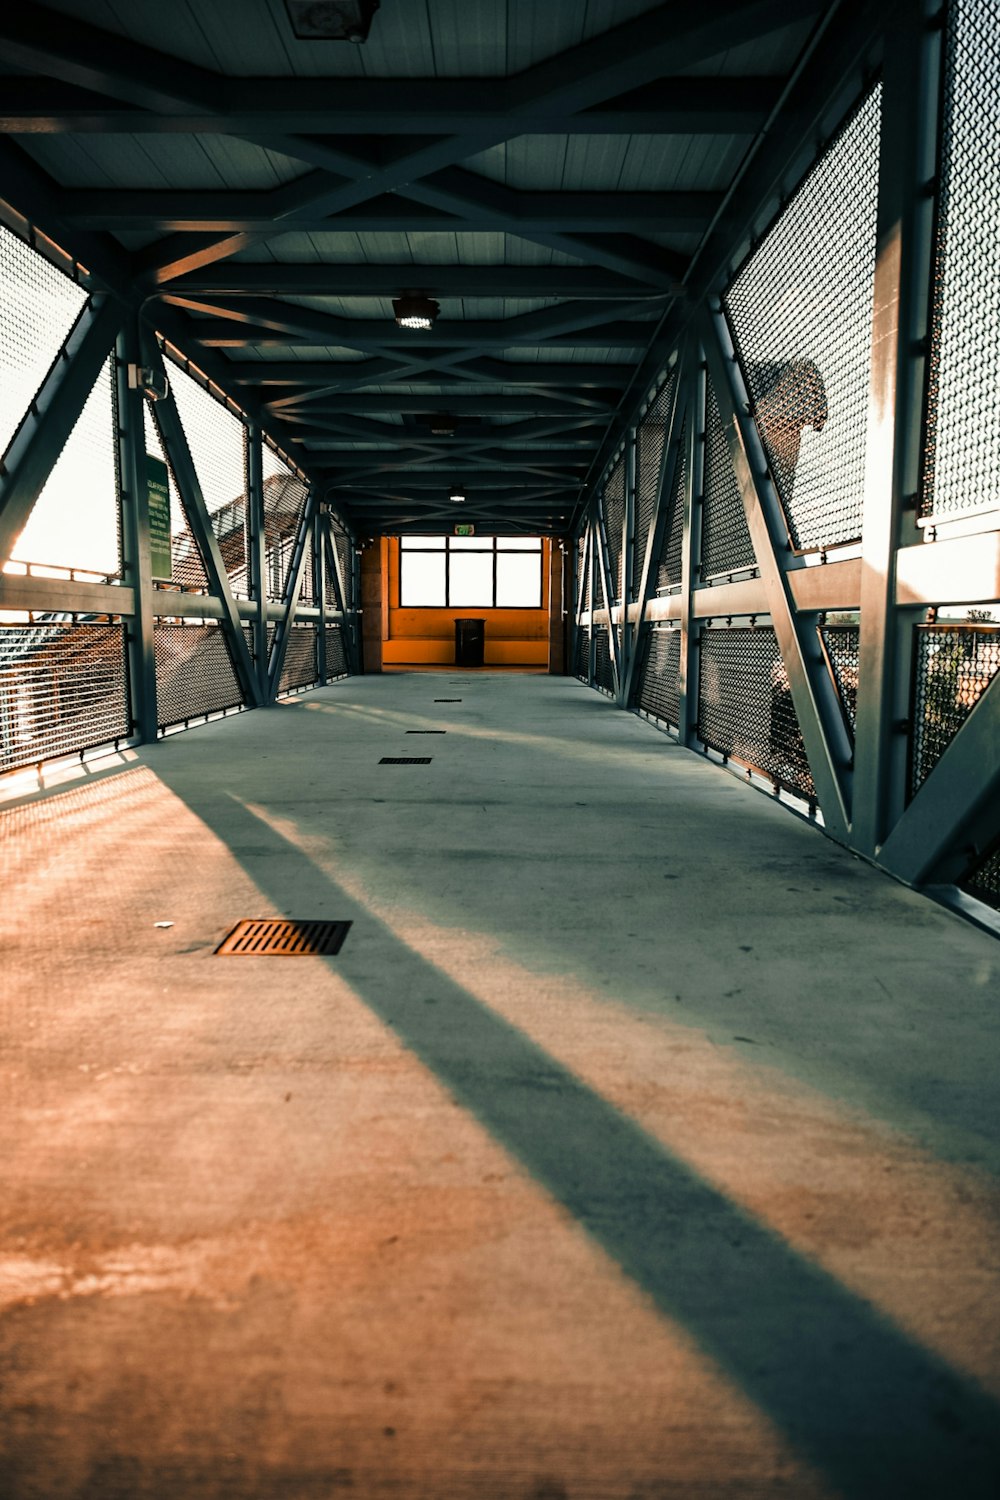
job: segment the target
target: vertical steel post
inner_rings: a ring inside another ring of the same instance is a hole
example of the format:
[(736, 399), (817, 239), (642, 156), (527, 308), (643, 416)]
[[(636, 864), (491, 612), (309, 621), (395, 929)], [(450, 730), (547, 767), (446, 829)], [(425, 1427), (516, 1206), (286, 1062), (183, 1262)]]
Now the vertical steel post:
[[(687, 383), (686, 402), (687, 419), (683, 513), (679, 674), (678, 689), (678, 734), (681, 744), (691, 745), (697, 721), (698, 632), (693, 613), (693, 591), (699, 576), (698, 569), (701, 547), (701, 521), (703, 500), (707, 377), (704, 353), (697, 339), (692, 338), (688, 357), (683, 362), (682, 377)], [(678, 391), (678, 399), (683, 401), (685, 393)]]
[(327, 681), (326, 662), (326, 556), (325, 537), (329, 530), (329, 516), (324, 510), (318, 509), (314, 525), (313, 542), (313, 565), (317, 604), (319, 611), (317, 649), (317, 666), (319, 686), (325, 686)]
[(635, 528), (636, 426), (630, 426), (626, 435), (624, 477), (624, 510), (622, 536), (621, 591), (621, 645), (617, 701), (620, 708), (626, 707), (626, 696), (629, 680), (629, 665), (634, 647), (629, 620), (629, 613), (633, 589), (633, 561)]
[(268, 586), (263, 492), (262, 438), (259, 423), (249, 420), (247, 432), (247, 501), (249, 524), (249, 535), (251, 594), (256, 606), (252, 626), (257, 677), (260, 689), (260, 699), (263, 706), (269, 702), (268, 654), (267, 646)]
[(153, 593), (143, 398), (141, 391), (128, 383), (129, 366), (141, 366), (142, 358), (138, 319), (131, 315), (117, 339), (114, 363), (117, 461), (120, 491), (124, 583), (133, 590), (134, 610), (128, 626), (128, 652), (132, 718), (137, 736), (144, 742), (155, 742), (158, 728), (154, 639)]
[(597, 547), (596, 524), (597, 503), (595, 498), (590, 504), (590, 518), (588, 522), (588, 563), (589, 575), (588, 586), (590, 625), (588, 647), (588, 669), (587, 678), (588, 686), (593, 687), (595, 679), (596, 653), (596, 631), (594, 618), (596, 599), (597, 562), (596, 555)]
[(913, 626), (921, 612), (895, 606), (897, 550), (920, 541), (917, 514), (920, 486), (930, 307), (940, 106), (941, 35), (929, 14), (936, 0), (902, 0), (887, 22), (884, 52), (877, 242), (863, 524), (859, 672), (851, 843), (864, 854), (875, 856), (905, 807)]

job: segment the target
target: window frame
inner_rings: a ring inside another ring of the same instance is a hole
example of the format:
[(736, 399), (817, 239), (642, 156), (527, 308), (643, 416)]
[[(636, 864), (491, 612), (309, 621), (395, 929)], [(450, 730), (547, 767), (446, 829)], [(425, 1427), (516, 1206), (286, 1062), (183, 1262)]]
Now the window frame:
[[(545, 609), (545, 579), (544, 575), (545, 537), (531, 538), (537, 542), (537, 549), (524, 547), (504, 548), (503, 543), (508, 539), (499, 535), (454, 538), (450, 535), (429, 534), (425, 536), (411, 535), (397, 538), (398, 575), (397, 586), (398, 608), (403, 609), (429, 610), (433, 609), (460, 610), (488, 609), (494, 611), (504, 611), (530, 609)], [(492, 560), (491, 604), (456, 605), (451, 603), (451, 562), (454, 539), (464, 544), (454, 549), (454, 555), (466, 556), (478, 553), (490, 553)], [(418, 605), (403, 603), (404, 575), (404, 561), (407, 556), (420, 553), (445, 557), (445, 600), (443, 604)], [(529, 605), (497, 605), (498, 556), (505, 552), (510, 556), (538, 557), (538, 603)], [(422, 548), (412, 544), (422, 540), (433, 541), (434, 545)], [(468, 543), (482, 541), (483, 546), (473, 546)], [(444, 547), (439, 546), (439, 539), (444, 541)]]

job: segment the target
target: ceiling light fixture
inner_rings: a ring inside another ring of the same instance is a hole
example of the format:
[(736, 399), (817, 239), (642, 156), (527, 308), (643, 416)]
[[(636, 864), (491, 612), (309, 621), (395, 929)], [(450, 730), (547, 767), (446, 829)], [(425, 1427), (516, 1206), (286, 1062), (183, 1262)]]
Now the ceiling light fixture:
[(454, 503), (464, 503), (466, 499), (464, 487), (454, 484), (450, 487), (449, 496), (450, 501)]
[(428, 420), (431, 435), (454, 437), (457, 427), (457, 419), (447, 413), (437, 413), (431, 415)]
[(393, 309), (398, 326), (413, 330), (425, 331), (430, 330), (440, 311), (438, 302), (419, 293), (405, 293), (393, 301)]
[(300, 40), (346, 41), (359, 44), (367, 40), (373, 16), (380, 6), (380, 0), (284, 0), (294, 34)]

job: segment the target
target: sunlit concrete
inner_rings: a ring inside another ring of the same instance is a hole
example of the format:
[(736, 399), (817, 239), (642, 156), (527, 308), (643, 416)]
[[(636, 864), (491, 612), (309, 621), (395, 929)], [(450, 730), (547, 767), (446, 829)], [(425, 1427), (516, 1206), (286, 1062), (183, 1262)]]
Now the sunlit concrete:
[[(976, 1497), (996, 1494), (1000, 1352), (997, 1217), (1000, 944), (855, 859), (785, 810), (570, 680), (483, 672), (352, 679), (283, 706), (208, 725), (14, 803), (0, 814), (4, 853), (3, 1194), (0, 1198), (0, 1493), (12, 1500), (327, 1500), (340, 1494), (404, 1500), (684, 1500), (688, 1497)], [(350, 918), (349, 939), (336, 959), (221, 959), (213, 949), (240, 916)], [(381, 756), (431, 755), (429, 767), (378, 766)]]

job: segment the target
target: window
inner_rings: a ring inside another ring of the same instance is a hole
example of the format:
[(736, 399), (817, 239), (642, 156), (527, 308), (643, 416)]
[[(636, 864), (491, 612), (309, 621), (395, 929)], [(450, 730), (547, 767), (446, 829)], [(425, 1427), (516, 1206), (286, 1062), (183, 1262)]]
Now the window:
[(501, 608), (540, 608), (542, 604), (542, 539), (538, 537), (477, 537), (407, 536), (400, 539), (400, 607)]

